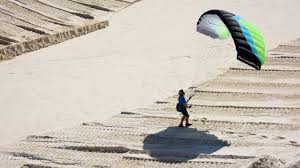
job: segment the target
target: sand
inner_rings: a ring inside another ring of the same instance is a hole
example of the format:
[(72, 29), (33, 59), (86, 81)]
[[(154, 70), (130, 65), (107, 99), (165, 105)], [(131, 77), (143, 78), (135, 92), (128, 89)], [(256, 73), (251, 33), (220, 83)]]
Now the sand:
[(128, 1), (108, 0), (105, 1), (101, 0), (90, 1), (74, 0), (26, 0), (22, 1), (14, 0), (2, 0), (0, 3), (0, 20), (2, 21), (0, 27), (0, 61), (12, 59), (27, 52), (30, 52), (42, 48), (57, 44), (88, 33), (104, 28), (108, 26), (108, 19), (113, 14), (137, 2), (132, 0)]
[[(176, 95), (156, 102), (152, 105), (122, 112), (105, 121), (86, 122), (79, 126), (67, 129), (62, 129), (46, 133), (27, 136), (24, 140), (0, 147), (0, 167), (53, 167), (57, 168), (64, 167), (76, 168), (81, 167), (109, 167), (113, 168), (122, 167), (193, 167), (216, 168), (220, 167), (231, 168), (247, 167), (252, 168), (279, 168), (298, 167), (300, 153), (299, 149), (300, 141), (300, 117), (299, 113), (300, 83), (294, 80), (300, 78), (300, 69), (294, 69), (292, 73), (288, 70), (266, 68), (259, 71), (249, 68), (237, 68), (243, 64), (233, 66), (225, 72), (213, 79), (187, 89), (187, 95), (195, 95), (190, 102), (193, 106), (189, 111), (193, 125), (189, 128), (181, 128), (177, 127), (181, 115), (175, 111)], [(277, 62), (284, 62), (284, 66), (293, 67), (300, 58), (300, 54), (287, 57), (288, 53), (268, 53), (268, 59), (272, 59), (277, 65), (281, 65)], [(257, 79), (249, 83), (242, 75), (251, 70), (249, 78)], [(222, 82), (223, 78), (234, 83), (234, 87), (229, 86), (228, 83)], [(285, 78), (284, 82), (276, 82), (275, 78)], [(284, 92), (292, 89), (295, 92)], [(262, 89), (262, 85), (268, 89)], [(243, 88), (241, 91), (236, 88)], [(275, 72), (271, 76), (270, 72)], [(239, 83), (235, 83), (238, 78)], [(221, 89), (226, 87), (226, 91)], [(264, 80), (260, 81), (263, 76)]]
[[(89, 34), (58, 45), (23, 55), (14, 60), (2, 62), (0, 68), (1, 86), (0, 90), (1, 114), (1, 144), (12, 142), (33, 133), (73, 126), (85, 121), (98, 120), (104, 120), (123, 110), (133, 109), (151, 104), (158, 99), (162, 99), (174, 94), (180, 88), (186, 88), (213, 78), (225, 70), (232, 61), (236, 64), (234, 46), (232, 40), (222, 41), (212, 40), (195, 32), (195, 23), (202, 12), (212, 8), (225, 9), (239, 14), (248, 20), (254, 22), (261, 28), (265, 36), (267, 48), (271, 49), (279, 43), (300, 37), (299, 30), (300, 25), (294, 22), (298, 6), (298, 1), (291, 1), (287, 2), (277, 1), (270, 3), (257, 1), (245, 2), (230, 1), (216, 4), (209, 1), (196, 2), (192, 1), (177, 2), (165, 1), (154, 1), (144, 0), (114, 15), (110, 21), (111, 26), (104, 30)], [(292, 24), (286, 27), (282, 32), (282, 24)]]
[[(286, 164), (291, 163), (300, 155), (297, 149), (299, 142), (299, 101), (299, 66), (297, 48), (299, 42), (292, 42), (293, 51), (282, 45), (270, 53), (268, 57), (283, 56), (279, 58), (271, 58), (266, 71), (258, 72), (247, 69), (240, 63), (228, 70), (229, 65), (236, 64), (233, 41), (216, 41), (195, 33), (195, 23), (201, 13), (212, 8), (219, 8), (238, 13), (248, 20), (256, 23), (263, 31), (268, 49), (274, 48), (280, 43), (300, 37), (299, 30), (300, 25), (294, 22), (297, 16), (298, 1), (246, 2), (227, 1), (216, 4), (211, 1), (194, 2), (190, 0), (182, 2), (150, 0), (144, 0), (114, 15), (110, 21), (110, 27), (45, 49), (23, 55), (13, 60), (2, 62), (0, 68), (1, 86), (0, 90), (1, 114), (1, 144), (11, 144), (2, 146), (0, 156), (2, 160), (1, 165), (12, 167), (39, 165), (58, 167), (81, 167), (104, 166), (119, 167), (124, 165), (128, 167), (164, 167), (196, 166), (209, 167), (237, 167), (249, 165), (263, 155), (273, 155), (284, 160)], [(192, 112), (194, 125), (191, 129), (181, 130), (171, 127), (177, 125), (179, 116), (174, 110), (175, 97), (167, 98), (176, 93), (179, 88), (187, 88), (194, 85), (199, 95), (195, 100)], [(150, 105), (157, 100), (163, 100), (160, 104)], [(286, 26), (284, 32), (282, 26), (289, 24), (293, 26)], [(121, 111), (124, 113), (110, 118)], [(215, 101), (215, 95), (221, 99)], [(21, 139), (25, 141), (11, 143)], [(182, 136), (188, 138), (177, 140)], [(81, 126), (77, 125), (86, 122)], [(196, 146), (196, 150), (191, 149)]]

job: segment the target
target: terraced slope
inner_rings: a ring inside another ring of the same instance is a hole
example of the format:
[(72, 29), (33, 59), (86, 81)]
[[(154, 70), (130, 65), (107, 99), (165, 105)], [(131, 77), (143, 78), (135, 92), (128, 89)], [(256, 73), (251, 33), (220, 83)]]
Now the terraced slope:
[[(177, 128), (180, 116), (175, 110), (176, 96), (171, 97), (166, 100), (158, 101), (150, 107), (142, 108), (127, 112), (122, 112), (104, 123), (93, 122), (85, 123), (78, 127), (52, 132), (42, 135), (32, 135), (19, 142), (0, 148), (0, 167), (33, 167), (37, 168), (52, 167), (58, 168), (63, 167), (71, 168), (80, 167), (137, 167), (173, 167), (202, 167), (217, 168), (221, 167), (236, 168), (244, 166), (266, 164), (270, 167), (275, 167), (279, 165), (283, 167), (288, 167), (290, 163), (299, 166), (300, 146), (300, 76), (299, 65), (300, 53), (291, 56), (287, 53), (270, 53), (267, 59), (268, 65), (261, 71), (257, 71), (243, 67), (233, 67), (215, 79), (188, 89), (186, 93), (196, 95), (190, 102), (194, 107), (190, 109), (191, 121), (194, 125), (189, 128)], [(263, 157), (265, 155), (273, 158)]]
[(1, 22), (0, 29), (0, 60), (10, 59), (21, 54), (61, 42), (108, 26), (107, 16), (124, 8), (136, 2), (136, 0), (121, 1), (119, 0), (0, 0), (0, 18)]
[[(280, 45), (276, 48), (270, 51), (275, 52), (280, 52), (278, 53), (282, 52), (280, 53), (284, 52), (291, 53), (296, 53), (296, 54), (300, 52), (300, 38), (298, 38), (298, 39), (284, 44)], [(277, 55), (277, 53), (273, 53), (276, 55)]]

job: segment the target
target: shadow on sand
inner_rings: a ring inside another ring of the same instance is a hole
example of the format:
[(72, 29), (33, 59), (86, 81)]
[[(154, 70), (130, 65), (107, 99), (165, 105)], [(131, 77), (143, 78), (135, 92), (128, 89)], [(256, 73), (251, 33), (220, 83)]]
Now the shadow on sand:
[(148, 152), (150, 156), (156, 158), (161, 161), (166, 161), (185, 162), (189, 160), (197, 158), (200, 155), (213, 153), (226, 146), (229, 146), (229, 143), (227, 141), (218, 139), (216, 136), (203, 131), (199, 131), (195, 128), (188, 128), (170, 127), (158, 133), (148, 135), (143, 142), (144, 144), (143, 149)]

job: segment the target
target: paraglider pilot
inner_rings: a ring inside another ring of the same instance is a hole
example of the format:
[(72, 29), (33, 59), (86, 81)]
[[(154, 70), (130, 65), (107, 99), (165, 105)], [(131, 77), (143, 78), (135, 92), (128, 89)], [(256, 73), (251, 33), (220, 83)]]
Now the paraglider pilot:
[(185, 98), (184, 95), (185, 97), (185, 92), (183, 90), (179, 90), (178, 94), (179, 94), (177, 106), (176, 107), (177, 111), (182, 113), (183, 115), (181, 119), (181, 121), (179, 127), (183, 127), (183, 123), (185, 119), (186, 123), (186, 125), (184, 126), (188, 127), (192, 125), (192, 124), (189, 123), (189, 115), (187, 109), (187, 108), (191, 108), (192, 106), (193, 105), (189, 105), (188, 102), (191, 98), (192, 97), (190, 97), (187, 102)]

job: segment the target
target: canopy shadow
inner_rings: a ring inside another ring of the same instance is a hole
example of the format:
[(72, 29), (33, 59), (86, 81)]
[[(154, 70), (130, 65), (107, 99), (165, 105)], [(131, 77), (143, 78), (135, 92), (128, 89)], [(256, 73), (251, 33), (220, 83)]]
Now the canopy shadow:
[(186, 128), (172, 127), (168, 127), (168, 128), (160, 132), (146, 136), (143, 142), (144, 143), (143, 147), (146, 152), (152, 157), (156, 158), (161, 161), (168, 161), (185, 162), (196, 158), (200, 155), (213, 153), (224, 147), (229, 145), (228, 141), (223, 140), (219, 139), (214, 135), (204, 131), (199, 131), (195, 128)]

